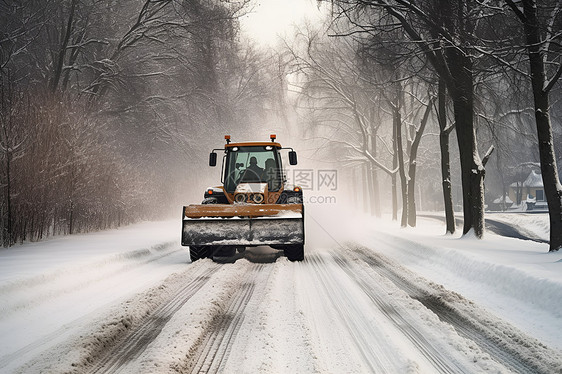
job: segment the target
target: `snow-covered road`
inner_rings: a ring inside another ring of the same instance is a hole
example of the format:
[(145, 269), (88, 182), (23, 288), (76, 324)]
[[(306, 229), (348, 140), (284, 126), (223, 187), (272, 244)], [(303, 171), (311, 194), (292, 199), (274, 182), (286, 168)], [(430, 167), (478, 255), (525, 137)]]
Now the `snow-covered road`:
[[(326, 234), (310, 233), (304, 263), (292, 263), (269, 247), (250, 248), (233, 263), (217, 263), (205, 259), (190, 264), (187, 251), (174, 242), (177, 227), (168, 223), (146, 224), (124, 230), (59, 239), (0, 252), (0, 372), (13, 373), (198, 373), (202, 372), (277, 373), (313, 372), (330, 373), (476, 373), (485, 372), (554, 373), (562, 370), (559, 340), (541, 332), (524, 331), (528, 326), (512, 315), (509, 322), (499, 317), (494, 307), (479, 299), (478, 293), (466, 291), (475, 297), (470, 300), (459, 293), (468, 283), (460, 273), (455, 284), (443, 270), (451, 265), (451, 248), (430, 247), (443, 257), (429, 272), (416, 269), (433, 255), (428, 244), (403, 232), (387, 230), (350, 241), (325, 222)], [(562, 286), (555, 277), (547, 287), (550, 292), (541, 297), (554, 297)], [(103, 246), (104, 254), (80, 249), (80, 243)], [(547, 321), (557, 330), (560, 311), (554, 311)], [(62, 261), (57, 265), (47, 251), (56, 248)], [(467, 269), (484, 269), (484, 265), (464, 260)]]

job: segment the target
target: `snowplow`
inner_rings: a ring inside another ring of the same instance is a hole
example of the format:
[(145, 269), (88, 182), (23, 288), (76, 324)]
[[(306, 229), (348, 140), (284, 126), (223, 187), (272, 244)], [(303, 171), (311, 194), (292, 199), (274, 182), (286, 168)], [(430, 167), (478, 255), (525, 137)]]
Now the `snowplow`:
[(191, 260), (195, 261), (203, 258), (230, 257), (250, 246), (267, 246), (284, 251), (285, 256), (291, 261), (302, 261), (304, 257), (304, 211), (302, 189), (297, 186), (287, 185), (282, 164), (281, 150), (289, 150), (288, 155), (290, 165), (297, 165), (297, 153), (291, 148), (284, 148), (277, 142), (275, 134), (270, 136), (270, 141), (233, 143), (226, 134), (224, 148), (213, 149), (209, 158), (209, 166), (216, 167), (218, 152), (223, 152), (221, 178), (222, 185), (206, 188), (202, 203), (184, 206), (182, 213), (182, 246), (189, 246)]

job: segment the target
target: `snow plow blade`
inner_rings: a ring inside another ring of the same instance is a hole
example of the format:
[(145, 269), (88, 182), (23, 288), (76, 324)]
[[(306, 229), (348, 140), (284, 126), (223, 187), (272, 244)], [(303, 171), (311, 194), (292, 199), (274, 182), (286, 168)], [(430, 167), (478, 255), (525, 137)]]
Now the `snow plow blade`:
[(184, 207), (183, 218), (182, 246), (191, 246), (222, 245), (235, 246), (284, 245), (304, 244), (304, 213), (302, 204), (263, 204), (241, 205), (210, 204), (206, 205), (190, 205)]

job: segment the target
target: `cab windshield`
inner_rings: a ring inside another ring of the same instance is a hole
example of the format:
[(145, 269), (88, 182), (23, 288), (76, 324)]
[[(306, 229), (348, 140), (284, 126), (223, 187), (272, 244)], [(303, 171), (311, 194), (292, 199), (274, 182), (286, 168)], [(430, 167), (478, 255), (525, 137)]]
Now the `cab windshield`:
[(245, 147), (232, 147), (228, 149), (227, 153), (225, 175), (225, 188), (227, 192), (232, 193), (236, 190), (237, 185), (241, 183), (268, 183), (268, 191), (278, 191), (281, 186), (281, 161), (277, 149), (272, 146), (247, 146)]

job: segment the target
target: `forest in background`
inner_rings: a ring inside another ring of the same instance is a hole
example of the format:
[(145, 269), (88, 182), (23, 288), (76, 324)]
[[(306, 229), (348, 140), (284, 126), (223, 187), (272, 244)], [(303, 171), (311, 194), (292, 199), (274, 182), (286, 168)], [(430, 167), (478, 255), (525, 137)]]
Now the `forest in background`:
[(49, 235), (99, 230), (145, 219), (161, 218), (177, 206), (191, 182), (205, 177), (201, 167), (206, 163), (209, 143), (222, 140), (225, 129), (251, 131), (254, 125), (282, 110), (284, 77), (271, 62), (271, 56), (256, 51), (250, 44), (240, 39), (238, 18), (248, 10), (248, 1), (176, 0), (102, 0), (0, 1), (0, 135), (1, 225), (4, 246), (26, 240), (36, 240)]
[(190, 198), (199, 198), (201, 181), (218, 182), (205, 171), (209, 149), (219, 146), (224, 133), (246, 134), (245, 140), (268, 135), (263, 128), (282, 129), (291, 134), (290, 147), (299, 144), (307, 166), (326, 168), (326, 161), (338, 168), (341, 189), (376, 217), (387, 211), (404, 226), (415, 226), (421, 198), (426, 209), (445, 210), (448, 232), (454, 232), (453, 210), (461, 209), (464, 219), (463, 232), (483, 236), (484, 204), (507, 194), (510, 184), (523, 182), (531, 170), (542, 172), (551, 215), (551, 250), (562, 246), (562, 202), (557, 167), (562, 149), (562, 90), (559, 80), (562, 73), (562, 6), (558, 1), (510, 0), (478, 1), (333, 0), (316, 2), (326, 15), (326, 23), (301, 25), (273, 51), (259, 48), (241, 34), (239, 18), (253, 9), (253, 1), (187, 0), (104, 1), (98, 0), (33, 0), (29, 1), (0, 1), (0, 133), (1, 231), (4, 246), (52, 235), (103, 229), (141, 220), (161, 218)]
[(522, 183), (533, 170), (542, 176), (551, 225), (550, 250), (555, 251), (562, 247), (562, 187), (559, 180), (558, 161), (562, 145), (561, 138), (562, 6), (559, 1), (510, 0), (482, 1), (458, 0), (453, 1), (361, 0), (326, 0), (331, 14), (328, 31), (302, 30), (297, 38), (302, 46), (292, 48), (294, 58), (304, 76), (300, 100), (310, 108), (307, 130), (313, 137), (324, 138), (345, 151), (348, 159), (358, 166), (364, 188), (371, 196), (362, 202), (374, 215), (380, 215), (382, 201), (391, 201), (393, 219), (399, 219), (402, 226), (416, 226), (417, 204), (421, 198), (435, 200), (435, 191), (440, 192), (447, 224), (447, 232), (455, 232), (454, 210), (462, 212), (463, 232), (482, 239), (484, 231), (484, 214), (487, 204), (507, 196), (510, 185)]

